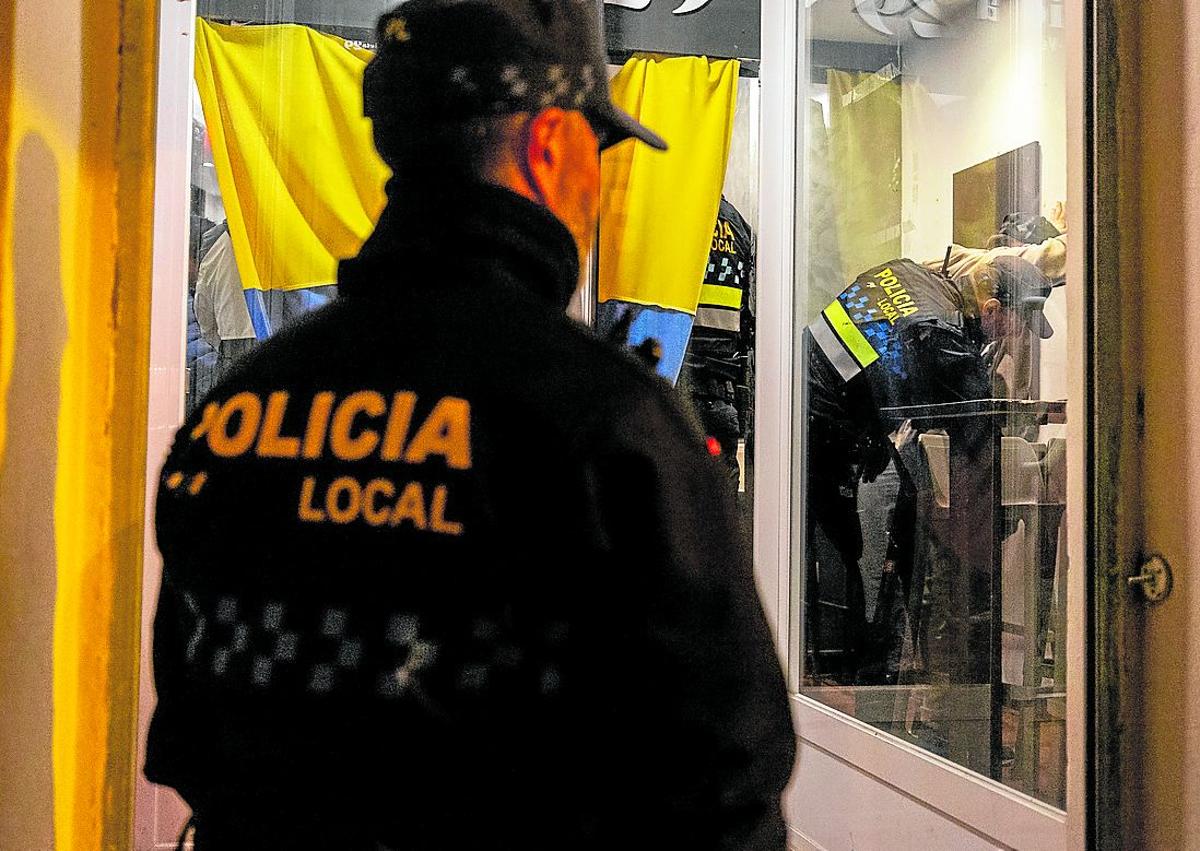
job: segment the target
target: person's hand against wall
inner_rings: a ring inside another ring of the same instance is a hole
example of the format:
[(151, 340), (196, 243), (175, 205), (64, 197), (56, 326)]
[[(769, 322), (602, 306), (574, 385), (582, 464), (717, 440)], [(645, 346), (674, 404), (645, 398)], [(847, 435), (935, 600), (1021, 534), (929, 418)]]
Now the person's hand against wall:
[(1059, 201), (1054, 203), (1047, 217), (1052, 224), (1062, 233), (1066, 233), (1067, 229), (1067, 221), (1064, 201)]

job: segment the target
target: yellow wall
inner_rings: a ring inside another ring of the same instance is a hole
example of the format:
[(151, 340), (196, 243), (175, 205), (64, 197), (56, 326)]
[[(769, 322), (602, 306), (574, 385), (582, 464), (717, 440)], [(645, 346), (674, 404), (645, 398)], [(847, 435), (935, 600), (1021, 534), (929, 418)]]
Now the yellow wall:
[(0, 201), (0, 568), (0, 694), (0, 848), (127, 848), (131, 821), (143, 494), (153, 157), (155, 2), (96, 3), (77, 0), (1, 0), (0, 64), (11, 71), (11, 81), (0, 78), (0, 117), (8, 136), (0, 138), (4, 193)]
[(1142, 354), (1146, 425), (1143, 458), (1146, 548), (1161, 551), (1173, 565), (1176, 583), (1172, 598), (1146, 615), (1145, 693), (1138, 718), (1146, 742), (1143, 780), (1144, 848), (1200, 849), (1200, 630), (1200, 363), (1195, 342), (1200, 339), (1200, 74), (1200, 5), (1176, 0), (1143, 0), (1138, 6), (1141, 30), (1136, 75), (1138, 87), (1140, 158), (1140, 275), (1123, 283), (1136, 291), (1142, 313)]

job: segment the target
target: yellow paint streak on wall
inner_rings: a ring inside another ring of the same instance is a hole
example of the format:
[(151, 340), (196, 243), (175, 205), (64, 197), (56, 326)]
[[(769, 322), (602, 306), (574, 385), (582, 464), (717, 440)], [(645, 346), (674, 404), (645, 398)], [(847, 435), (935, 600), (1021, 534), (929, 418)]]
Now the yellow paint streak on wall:
[[(8, 715), (0, 723), (15, 724), (15, 714), (24, 715), (18, 735), (29, 737), (30, 743), (15, 754), (7, 749), (3, 772), (22, 781), (3, 790), (16, 800), (0, 800), (0, 847), (43, 847), (63, 819), (72, 819), (73, 806), (58, 806), (53, 785), (58, 766), (52, 766), (52, 723), (63, 729), (74, 728), (78, 701), (55, 702), (59, 691), (54, 617), (60, 605), (54, 591), (64, 589), (58, 571), (55, 484), (29, 490), (28, 485), (41, 476), (53, 477), (56, 467), (55, 427), (42, 428), (58, 415), (58, 382), (45, 380), (61, 371), (58, 353), (63, 331), (55, 322), (39, 328), (39, 321), (61, 309), (62, 295), (47, 286), (45, 310), (30, 310), (45, 284), (69, 278), (75, 270), (71, 260), (75, 205), (74, 168), (78, 160), (73, 146), (66, 144), (62, 118), (41, 110), (19, 87), (13, 94), (9, 139), (2, 155), (10, 177), (0, 209), (0, 231), (3, 235), (3, 309), (0, 325), (4, 354), (3, 386), (0, 395), (0, 420), (6, 424), (0, 475), (0, 526), (0, 604), (4, 629), (0, 639), (13, 649), (1, 676)], [(44, 266), (48, 272), (34, 280), (29, 274), (30, 266)], [(44, 231), (34, 243), (30, 233)], [(30, 222), (35, 209), (41, 219)]]
[(0, 460), (6, 447), (7, 419), (5, 412), (8, 388), (12, 369), (13, 347), (13, 295), (11, 285), (11, 253), (12, 231), (11, 226), (12, 184), (13, 66), (12, 58), (15, 23), (15, 0), (0, 0)]

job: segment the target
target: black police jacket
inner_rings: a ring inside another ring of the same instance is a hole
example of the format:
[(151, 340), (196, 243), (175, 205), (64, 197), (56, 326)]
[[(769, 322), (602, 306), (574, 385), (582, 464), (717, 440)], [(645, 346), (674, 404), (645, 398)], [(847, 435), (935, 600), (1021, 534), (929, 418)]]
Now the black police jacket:
[(710, 250), (708, 266), (702, 285), (686, 363), (696, 372), (703, 372), (709, 361), (714, 362), (713, 371), (720, 374), (722, 364), (734, 366), (733, 379), (740, 379), (742, 373), (736, 362), (744, 359), (752, 347), (754, 318), (751, 305), (755, 272), (754, 238), (749, 226), (740, 213), (726, 198), (722, 196)]
[[(901, 424), (882, 413), (885, 408), (981, 399), (990, 396), (992, 383), (982, 349), (984, 342), (978, 319), (967, 314), (965, 296), (949, 278), (910, 260), (899, 258), (866, 270), (806, 328), (804, 336), (808, 357), (809, 497), (827, 509), (832, 500), (823, 497), (859, 480), (872, 481), (896, 455), (888, 435)], [(904, 464), (897, 464), (901, 486), (889, 522), (888, 558), (904, 561), (911, 557), (915, 531), (915, 484)], [(954, 437), (965, 447), (977, 443), (979, 452), (985, 452), (987, 428), (980, 422), (958, 422)], [(833, 521), (852, 528), (847, 551), (861, 550), (857, 519)]]
[(988, 398), (992, 384), (982, 352), (983, 339), (978, 320), (967, 313), (964, 295), (949, 278), (903, 257), (884, 263), (864, 272), (805, 328), (806, 344), (810, 353), (808, 380), (810, 418), (829, 430), (843, 432), (855, 439), (877, 432), (889, 432), (897, 425), (880, 419), (881, 408)]
[(148, 741), (147, 777), (178, 789), (192, 807), (208, 848), (784, 848), (780, 795), (791, 770), (794, 742), (783, 682), (730, 502), (700, 441), (658, 378), (563, 315), (579, 274), (575, 246), (563, 226), (541, 208), (497, 187), (455, 186), (426, 191), (392, 185), (389, 208), (359, 257), (341, 266), (341, 298), (258, 348), (219, 384), (181, 429), (160, 479), (156, 528), (165, 566), (155, 625), (154, 664), (158, 701)]
[(754, 347), (754, 238), (749, 226), (739, 212), (726, 198), (722, 197), (694, 322), (679, 379), (679, 386), (690, 396), (707, 431), (724, 442), (748, 435), (753, 418), (751, 387), (754, 383), (752, 358)]

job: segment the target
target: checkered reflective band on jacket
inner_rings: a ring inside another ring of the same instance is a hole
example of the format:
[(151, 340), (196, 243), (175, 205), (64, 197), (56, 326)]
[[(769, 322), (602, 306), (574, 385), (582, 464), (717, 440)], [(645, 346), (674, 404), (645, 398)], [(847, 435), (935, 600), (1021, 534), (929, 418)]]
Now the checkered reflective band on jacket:
[(844, 381), (849, 381), (878, 361), (891, 374), (902, 379), (908, 377), (902, 341), (910, 328), (919, 323), (937, 321), (961, 329), (964, 325), (962, 295), (952, 282), (943, 276), (907, 259), (897, 259), (867, 270), (842, 292), (808, 327), (818, 347)]
[(991, 383), (982, 353), (983, 340), (978, 319), (966, 314), (963, 294), (949, 279), (908, 259), (897, 259), (866, 270), (807, 326), (805, 335), (811, 356), (808, 375), (810, 416), (839, 424), (838, 429), (854, 436), (885, 425), (877, 419), (879, 408), (986, 398), (991, 394)]
[[(706, 274), (701, 289), (693, 332), (694, 338), (702, 348), (705, 339), (728, 337), (737, 338), (742, 331), (743, 312), (750, 307), (748, 300), (754, 276), (754, 241), (749, 226), (739, 212), (726, 198), (722, 197), (717, 222), (715, 226)], [(709, 354), (698, 350), (697, 354)]]

